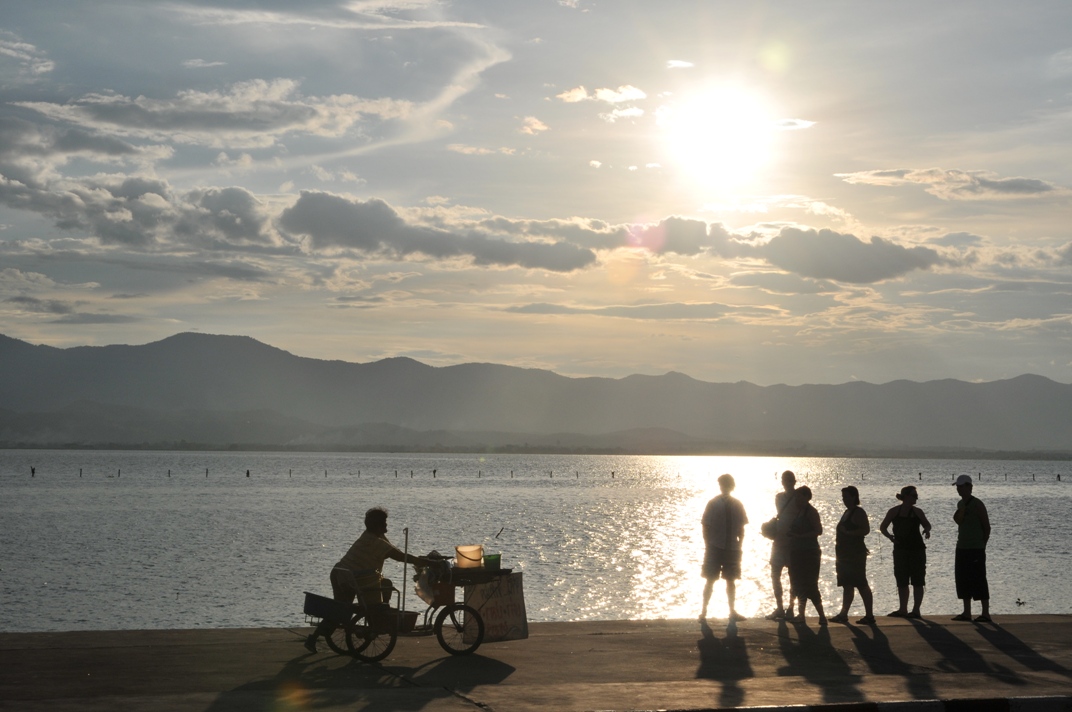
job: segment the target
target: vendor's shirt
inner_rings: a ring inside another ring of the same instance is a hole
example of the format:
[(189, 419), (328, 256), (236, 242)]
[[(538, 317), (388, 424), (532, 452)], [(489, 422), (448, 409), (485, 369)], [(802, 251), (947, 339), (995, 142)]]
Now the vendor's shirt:
[(402, 559), (405, 555), (398, 549), (383, 535), (366, 530), (354, 543), (336, 566), (356, 571), (372, 569), (381, 574), (384, 561), (388, 558)]

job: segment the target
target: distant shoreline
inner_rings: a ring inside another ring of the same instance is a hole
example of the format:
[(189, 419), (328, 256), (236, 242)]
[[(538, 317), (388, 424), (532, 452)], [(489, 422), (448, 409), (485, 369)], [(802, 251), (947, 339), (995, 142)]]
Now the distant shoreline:
[(1072, 451), (996, 451), (954, 448), (882, 449), (826, 447), (672, 447), (642, 449), (513, 445), (416, 447), (385, 444), (353, 446), (341, 445), (290, 445), (242, 443), (222, 444), (174, 442), (134, 444), (122, 443), (0, 443), (1, 450), (155, 451), (218, 452), (371, 453), (396, 454), (500, 454), (658, 456), (804, 457), (890, 459), (1072, 461)]

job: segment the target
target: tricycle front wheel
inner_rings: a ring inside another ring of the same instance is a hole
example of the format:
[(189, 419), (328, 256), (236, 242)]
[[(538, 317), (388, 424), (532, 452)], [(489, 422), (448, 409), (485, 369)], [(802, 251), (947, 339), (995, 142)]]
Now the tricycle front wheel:
[(434, 626), (435, 634), (442, 648), (452, 655), (464, 655), (472, 653), (479, 647), (483, 640), (485, 631), (484, 621), (475, 608), (466, 604), (458, 603), (452, 603), (444, 607), (437, 617)]

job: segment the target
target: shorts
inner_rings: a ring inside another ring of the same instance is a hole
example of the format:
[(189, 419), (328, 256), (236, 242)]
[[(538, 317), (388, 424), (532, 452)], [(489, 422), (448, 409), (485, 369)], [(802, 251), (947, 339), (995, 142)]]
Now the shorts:
[(986, 555), (984, 549), (955, 549), (955, 582), (957, 599), (989, 600), (989, 593), (986, 570)]
[(926, 549), (919, 549), (899, 550), (895, 548), (893, 552), (894, 570), (896, 585), (901, 588), (911, 585), (921, 587), (925, 586), (926, 563)]
[(707, 579), (714, 580), (721, 578), (727, 580), (737, 580), (741, 578), (741, 560), (742, 552), (738, 550), (712, 548), (706, 549), (704, 562), (702, 568), (702, 576)]
[(787, 567), (789, 563), (789, 545), (776, 543), (772, 546), (770, 561), (772, 571), (779, 572)]
[(835, 563), (836, 579), (837, 586), (845, 588), (868, 588), (868, 583), (866, 574), (867, 560), (867, 553), (837, 556)]
[(790, 594), (800, 599), (818, 599), (820, 595), (818, 581), (821, 564), (821, 549), (805, 549), (803, 550), (791, 550), (789, 554), (789, 568)]

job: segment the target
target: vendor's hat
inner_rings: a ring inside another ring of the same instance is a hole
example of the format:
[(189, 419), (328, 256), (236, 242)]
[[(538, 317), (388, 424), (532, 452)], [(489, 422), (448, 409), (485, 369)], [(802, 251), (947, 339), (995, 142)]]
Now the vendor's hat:
[(968, 485), (972, 485), (972, 478), (968, 475), (960, 475), (955, 479), (954, 486)]

